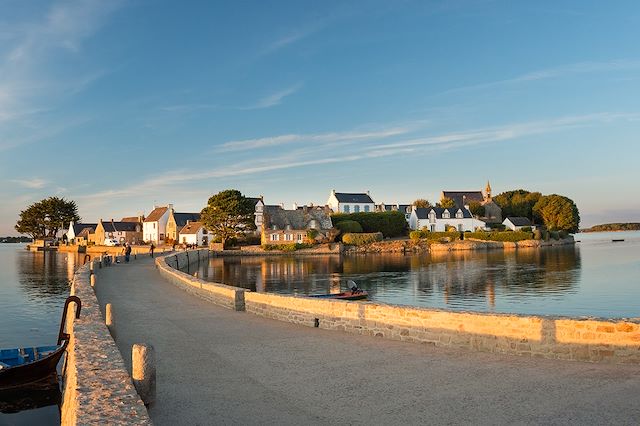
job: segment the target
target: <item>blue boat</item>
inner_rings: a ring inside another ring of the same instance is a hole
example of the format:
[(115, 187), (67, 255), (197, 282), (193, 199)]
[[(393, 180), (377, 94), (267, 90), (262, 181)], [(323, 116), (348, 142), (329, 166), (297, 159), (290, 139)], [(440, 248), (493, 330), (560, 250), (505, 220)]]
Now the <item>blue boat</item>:
[(63, 313), (58, 337), (58, 341), (56, 345), (33, 347), (26, 348), (4, 349), (0, 349), (0, 389), (6, 389), (24, 386), (45, 379), (49, 378), (56, 373), (57, 364), (64, 353), (70, 338), (69, 334), (63, 332), (66, 319), (67, 308), (70, 302), (75, 302), (77, 306), (75, 314), (76, 318), (79, 318), (81, 306), (81, 302), (79, 298), (75, 296), (71, 296), (66, 300)]

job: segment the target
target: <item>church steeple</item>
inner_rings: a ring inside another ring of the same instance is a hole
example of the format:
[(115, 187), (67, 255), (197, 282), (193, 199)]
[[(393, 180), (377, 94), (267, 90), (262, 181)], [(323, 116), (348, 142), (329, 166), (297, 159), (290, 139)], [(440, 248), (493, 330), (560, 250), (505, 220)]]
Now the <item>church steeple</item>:
[(489, 200), (491, 199), (491, 193), (492, 191), (491, 186), (489, 181), (487, 181), (487, 184), (485, 190), (485, 198)]

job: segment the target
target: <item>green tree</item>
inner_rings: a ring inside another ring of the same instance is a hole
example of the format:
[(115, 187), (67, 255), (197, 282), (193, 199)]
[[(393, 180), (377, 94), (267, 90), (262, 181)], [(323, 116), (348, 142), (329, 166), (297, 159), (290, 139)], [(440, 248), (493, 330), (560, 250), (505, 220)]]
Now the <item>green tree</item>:
[(411, 204), (417, 208), (428, 208), (432, 207), (431, 203), (426, 199), (417, 199)]
[(542, 196), (533, 207), (533, 213), (536, 221), (541, 222), (551, 231), (556, 231), (577, 232), (579, 229), (580, 218), (579, 211), (575, 203), (570, 199), (564, 196), (553, 194), (546, 196)]
[(538, 192), (532, 192), (521, 189), (517, 190), (509, 191), (497, 195), (493, 200), (501, 207), (503, 217), (513, 216), (520, 217), (526, 217), (534, 221), (533, 207), (543, 195)]
[(56, 237), (59, 231), (67, 227), (70, 221), (80, 221), (75, 201), (68, 201), (63, 198), (55, 197), (49, 197), (33, 204), (29, 206), (24, 210), (20, 212), (20, 217), (15, 226), (16, 231), (20, 233), (30, 235), (33, 239), (47, 237)]
[(201, 219), (206, 229), (212, 232), (218, 237), (224, 246), (229, 239), (238, 237), (248, 230), (255, 229), (254, 218), (255, 206), (253, 202), (242, 195), (240, 191), (236, 190), (226, 190), (214, 195), (209, 198), (208, 205), (201, 211)]
[(455, 202), (454, 200), (448, 197), (442, 197), (439, 203), (437, 203), (437, 207), (444, 208), (452, 208), (456, 207)]
[(485, 213), (485, 208), (480, 202), (476, 201), (473, 201), (469, 203), (469, 209), (473, 216), (478, 217), (484, 217), (486, 212)]

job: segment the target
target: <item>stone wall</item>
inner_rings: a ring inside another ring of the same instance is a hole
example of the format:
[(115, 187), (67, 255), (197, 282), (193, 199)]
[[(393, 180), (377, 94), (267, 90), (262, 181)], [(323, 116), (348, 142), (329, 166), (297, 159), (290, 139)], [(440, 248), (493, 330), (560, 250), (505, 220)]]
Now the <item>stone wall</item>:
[[(237, 289), (242, 295), (244, 310), (256, 315), (297, 324), (403, 341), (427, 344), (442, 347), (461, 348), (488, 352), (557, 359), (598, 362), (640, 364), (640, 319), (613, 321), (605, 320), (463, 312), (400, 306), (368, 302), (353, 302), (253, 292), (243, 289)], [(166, 271), (162, 273), (182, 287), (209, 292), (220, 287), (234, 289), (234, 287), (210, 283), (177, 271)], [(209, 296), (216, 299), (220, 296)]]
[(160, 274), (170, 282), (186, 291), (223, 307), (238, 311), (244, 311), (245, 303), (244, 295), (247, 290), (218, 283), (214, 283), (205, 281), (178, 270), (177, 268), (202, 261), (207, 262), (210, 254), (208, 249), (178, 252), (167, 256), (157, 258), (155, 262)]
[(116, 425), (150, 425), (151, 423), (144, 405), (135, 390), (121, 355), (104, 322), (95, 293), (90, 285), (89, 264), (77, 269), (72, 283), (71, 294), (80, 297), (82, 304), (80, 319), (74, 319), (75, 303), (71, 303), (67, 315), (66, 331), (72, 336), (67, 351), (63, 383), (63, 401), (61, 409), (61, 424), (66, 425), (100, 425), (106, 423)]

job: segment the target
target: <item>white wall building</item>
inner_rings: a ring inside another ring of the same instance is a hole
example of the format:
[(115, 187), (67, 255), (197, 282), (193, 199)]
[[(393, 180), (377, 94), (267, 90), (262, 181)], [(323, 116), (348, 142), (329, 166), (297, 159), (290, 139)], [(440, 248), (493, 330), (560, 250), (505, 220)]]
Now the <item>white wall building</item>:
[(196, 244), (199, 246), (203, 246), (208, 245), (209, 241), (209, 234), (201, 222), (188, 222), (182, 229), (179, 234), (179, 243), (190, 244)]
[(455, 227), (457, 231), (463, 232), (476, 230), (477, 228), (484, 229), (486, 226), (485, 222), (474, 218), (469, 209), (453, 208), (446, 209), (433, 207), (434, 208), (414, 208), (411, 213), (409, 225), (412, 230), (420, 230), (424, 228), (432, 232), (442, 232), (446, 231), (447, 226), (451, 226)]
[(348, 213), (371, 212), (375, 212), (375, 204), (370, 195), (368, 190), (366, 193), (339, 193), (334, 190), (333, 189), (328, 199), (327, 204), (334, 213)]
[(530, 227), (532, 231), (536, 229), (536, 228), (527, 217), (508, 217), (502, 222), (508, 230), (516, 231), (520, 231), (524, 227)]
[(167, 232), (167, 225), (171, 209), (173, 209), (173, 205), (169, 204), (168, 206), (162, 207), (154, 206), (154, 210), (149, 215), (143, 222), (143, 240), (146, 242), (151, 242), (155, 244), (164, 243)]

